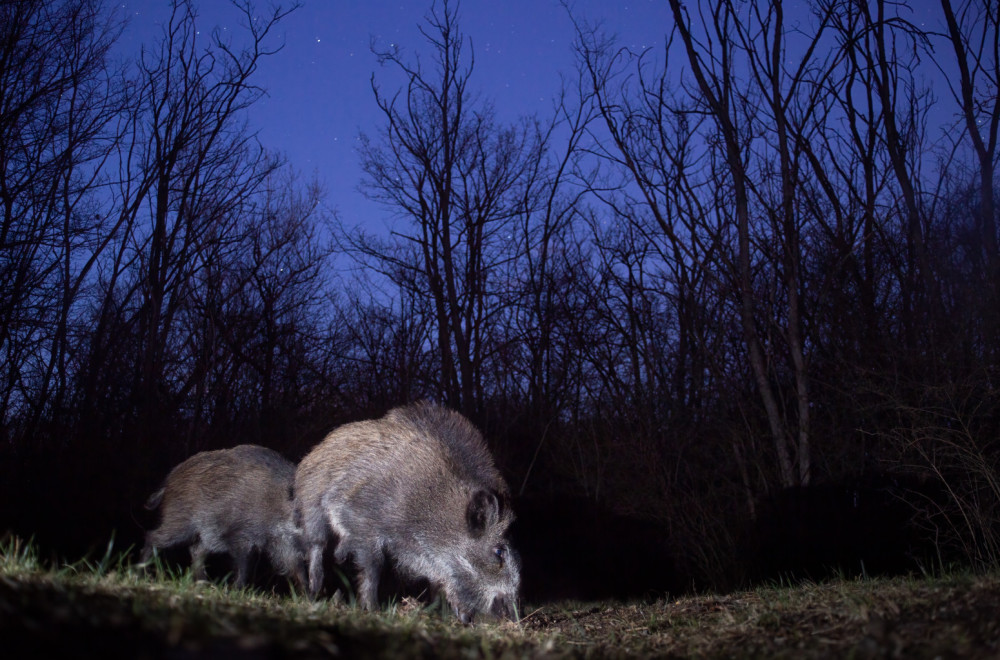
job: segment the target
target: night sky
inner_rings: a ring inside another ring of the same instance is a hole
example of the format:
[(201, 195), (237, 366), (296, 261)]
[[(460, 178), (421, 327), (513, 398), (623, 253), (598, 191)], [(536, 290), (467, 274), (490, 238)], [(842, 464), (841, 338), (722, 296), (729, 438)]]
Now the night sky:
[[(363, 224), (374, 230), (383, 227), (392, 213), (368, 201), (356, 190), (361, 177), (356, 150), (358, 132), (375, 133), (380, 118), (369, 81), (374, 72), (386, 91), (398, 88), (389, 68), (381, 68), (369, 46), (373, 37), (380, 48), (396, 44), (407, 54), (431, 55), (418, 29), (431, 6), (430, 1), (392, 2), (385, 0), (308, 0), (280, 24), (271, 43), (285, 42), (283, 51), (265, 60), (255, 81), (269, 93), (250, 110), (250, 123), (266, 147), (283, 152), (294, 168), (307, 177), (316, 174), (327, 192), (327, 204), (339, 213), (346, 226)], [(569, 16), (558, 0), (466, 0), (460, 3), (460, 27), (475, 49), (474, 88), (493, 101), (499, 116), (509, 121), (528, 113), (548, 117), (562, 76), (572, 76), (574, 30)], [(670, 24), (668, 4), (662, 0), (640, 0), (621, 4), (590, 0), (573, 1), (575, 15), (588, 21), (601, 21), (607, 31), (635, 50), (661, 44)], [(140, 45), (159, 36), (171, 10), (169, 0), (135, 0), (119, 5), (130, 21), (120, 43), (125, 55), (138, 52)], [(236, 43), (240, 43), (239, 12), (223, 0), (202, 0), (198, 5), (200, 33), (207, 37), (213, 27), (235, 32)], [(268, 7), (267, 1), (255, 3), (261, 12)]]

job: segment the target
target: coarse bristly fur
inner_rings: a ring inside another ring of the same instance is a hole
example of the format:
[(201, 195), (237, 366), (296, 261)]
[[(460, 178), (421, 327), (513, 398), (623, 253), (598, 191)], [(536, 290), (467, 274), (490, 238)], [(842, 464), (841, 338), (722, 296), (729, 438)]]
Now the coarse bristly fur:
[(376, 606), (380, 570), (387, 555), (402, 576), (426, 580), (444, 595), (458, 618), (468, 624), (480, 612), (514, 620), (520, 579), (520, 559), (505, 537), (513, 518), (508, 487), (496, 467), (481, 434), (463, 415), (428, 401), (392, 409), (383, 418), (347, 424), (334, 430), (299, 463), (295, 479), (295, 506), (307, 549), (310, 593), (315, 597), (323, 585), (323, 554), (331, 530), (337, 541), (335, 557), (340, 564), (352, 558), (358, 570), (358, 599), (369, 610)]
[(305, 587), (305, 558), (300, 529), (295, 525), (292, 496), (295, 465), (273, 450), (255, 445), (240, 445), (232, 448), (198, 453), (176, 466), (165, 479), (163, 487), (151, 495), (145, 506), (152, 510), (162, 505), (160, 526), (147, 534), (140, 562), (147, 563), (156, 549), (189, 544), (194, 575), (198, 579), (206, 579), (205, 560), (209, 553), (227, 553), (234, 558), (237, 585), (246, 585), (250, 553), (255, 549), (265, 552), (276, 571), (295, 580), (300, 587)]

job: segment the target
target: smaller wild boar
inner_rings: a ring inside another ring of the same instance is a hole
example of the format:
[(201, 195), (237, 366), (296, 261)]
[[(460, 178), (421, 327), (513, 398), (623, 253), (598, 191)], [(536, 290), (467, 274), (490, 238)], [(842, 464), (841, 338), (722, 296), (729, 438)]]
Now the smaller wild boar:
[(295, 479), (296, 511), (308, 552), (309, 592), (315, 598), (323, 584), (323, 554), (331, 529), (337, 540), (335, 559), (342, 564), (351, 558), (358, 569), (358, 600), (367, 610), (376, 607), (379, 579), (386, 555), (404, 577), (427, 580), (432, 588), (443, 594), (460, 620), (468, 624), (479, 612), (515, 620), (521, 561), (505, 537), (513, 518), (508, 487), (496, 467), (481, 435), (464, 416), (432, 403), (424, 402), (393, 409), (381, 419), (348, 424), (334, 430), (300, 462)]
[(237, 585), (246, 585), (250, 553), (254, 548), (267, 554), (273, 568), (279, 573), (294, 580), (301, 589), (305, 587), (304, 549), (300, 530), (294, 523), (292, 491), (296, 466), (273, 450), (255, 445), (240, 445), (232, 448), (198, 453), (176, 466), (168, 475), (162, 487), (150, 496), (145, 505), (150, 511), (162, 505), (160, 526), (147, 534), (140, 562), (147, 563), (155, 550), (189, 543), (194, 575), (198, 579), (206, 579), (205, 560), (208, 553), (228, 553), (234, 558)]

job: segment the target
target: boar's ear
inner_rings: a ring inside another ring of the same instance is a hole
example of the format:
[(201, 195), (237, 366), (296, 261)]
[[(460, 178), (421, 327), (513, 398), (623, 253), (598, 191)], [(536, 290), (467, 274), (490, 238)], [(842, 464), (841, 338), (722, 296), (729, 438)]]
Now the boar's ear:
[(481, 489), (475, 492), (469, 502), (466, 513), (466, 517), (469, 531), (473, 537), (479, 537), (489, 528), (498, 523), (500, 514), (499, 504), (496, 494), (491, 491)]

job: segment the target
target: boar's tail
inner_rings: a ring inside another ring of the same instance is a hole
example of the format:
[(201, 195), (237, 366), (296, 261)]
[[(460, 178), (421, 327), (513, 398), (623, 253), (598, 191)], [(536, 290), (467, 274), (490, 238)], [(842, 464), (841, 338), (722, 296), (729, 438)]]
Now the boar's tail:
[(145, 504), (145, 508), (149, 510), (153, 510), (157, 508), (160, 504), (162, 500), (164, 494), (165, 488), (162, 488), (152, 494), (147, 500)]

